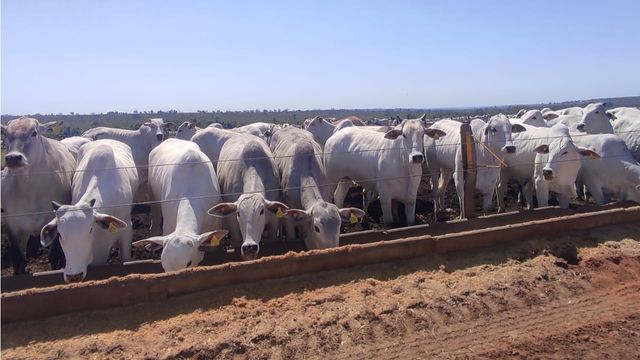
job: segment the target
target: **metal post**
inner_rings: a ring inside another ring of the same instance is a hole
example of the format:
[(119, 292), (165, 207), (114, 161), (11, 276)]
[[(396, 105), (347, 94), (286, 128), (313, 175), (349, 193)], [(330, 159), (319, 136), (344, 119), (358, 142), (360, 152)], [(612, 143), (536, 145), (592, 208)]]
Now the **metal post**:
[(463, 204), (460, 204), (462, 218), (469, 218), (474, 217), (475, 209), (476, 172), (476, 159), (475, 148), (472, 130), (468, 120), (463, 123), (460, 129), (460, 133), (463, 171), (464, 193)]

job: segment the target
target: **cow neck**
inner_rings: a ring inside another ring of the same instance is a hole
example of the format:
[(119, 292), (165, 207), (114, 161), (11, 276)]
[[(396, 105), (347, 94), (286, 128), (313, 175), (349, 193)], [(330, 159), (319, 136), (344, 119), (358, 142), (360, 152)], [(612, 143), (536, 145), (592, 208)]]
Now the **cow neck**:
[(89, 203), (93, 198), (95, 201), (94, 208), (98, 208), (99, 212), (107, 211), (110, 209), (99, 209), (103, 205), (104, 205), (100, 189), (100, 183), (99, 179), (96, 175), (92, 175), (87, 184), (82, 195), (76, 202), (76, 204), (81, 203)]
[(266, 199), (265, 188), (264, 183), (262, 178), (257, 170), (254, 166), (249, 166), (245, 171), (243, 177), (243, 193), (261, 193)]
[(194, 199), (183, 198), (179, 200), (177, 214), (177, 220), (175, 229), (174, 233), (181, 233), (196, 234), (199, 230), (199, 226), (202, 222), (203, 214), (198, 214), (195, 210), (193, 204)]
[(316, 203), (323, 200), (321, 195), (316, 181), (313, 176), (302, 176), (300, 182), (301, 190), (300, 188), (301, 204), (304, 209), (309, 209)]

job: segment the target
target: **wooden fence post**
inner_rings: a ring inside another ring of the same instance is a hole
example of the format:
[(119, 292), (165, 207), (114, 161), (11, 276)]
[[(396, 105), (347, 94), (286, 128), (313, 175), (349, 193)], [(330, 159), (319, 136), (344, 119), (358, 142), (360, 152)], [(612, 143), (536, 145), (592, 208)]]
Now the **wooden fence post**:
[(475, 147), (473, 135), (469, 120), (467, 120), (461, 124), (460, 133), (462, 155), (463, 171), (464, 191), (463, 204), (460, 204), (462, 218), (469, 218), (474, 217), (475, 209), (476, 174), (476, 160)]

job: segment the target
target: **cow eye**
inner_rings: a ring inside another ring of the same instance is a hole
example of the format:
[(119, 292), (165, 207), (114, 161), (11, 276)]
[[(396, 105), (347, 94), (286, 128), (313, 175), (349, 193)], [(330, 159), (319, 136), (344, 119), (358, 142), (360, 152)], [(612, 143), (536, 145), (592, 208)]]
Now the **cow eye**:
[(599, 111), (596, 111), (595, 114), (599, 114)]
[(37, 136), (37, 132), (35, 131), (30, 135), (33, 137)]
[(563, 156), (569, 153), (567, 152), (569, 151), (564, 151), (561, 155)]
[(315, 231), (319, 233), (320, 231), (319, 227), (318, 226), (314, 226)]
[(406, 135), (405, 134), (401, 135), (404, 137), (402, 138), (406, 138)]
[(260, 215), (263, 215), (264, 213), (264, 209), (261, 209)]
[(497, 132), (497, 129), (494, 127), (492, 127), (491, 130), (494, 134), (495, 133)]
[(532, 117), (533, 120), (537, 120), (536, 119), (535, 115), (534, 117)]
[(188, 264), (187, 262), (186, 267), (190, 267), (192, 263), (191, 259), (189, 262), (188, 260)]

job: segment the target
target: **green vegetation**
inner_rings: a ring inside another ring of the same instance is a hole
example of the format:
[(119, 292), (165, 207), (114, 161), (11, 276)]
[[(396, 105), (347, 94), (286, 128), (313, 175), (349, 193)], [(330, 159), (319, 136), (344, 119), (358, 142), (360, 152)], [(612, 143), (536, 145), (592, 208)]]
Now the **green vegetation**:
[[(343, 109), (317, 110), (280, 110), (218, 111), (198, 111), (194, 113), (185, 113), (174, 110), (164, 111), (135, 111), (131, 113), (111, 112), (104, 114), (81, 114), (71, 113), (67, 115), (59, 114), (26, 114), (43, 122), (64, 120), (61, 133), (57, 137), (62, 138), (81, 134), (84, 130), (99, 126), (104, 126), (134, 129), (138, 128), (140, 124), (150, 118), (158, 117), (162, 118), (167, 122), (173, 122), (177, 125), (188, 120), (196, 120), (202, 127), (214, 122), (222, 123), (225, 128), (229, 128), (259, 121), (263, 122), (300, 124), (306, 119), (317, 115), (324, 117), (344, 118), (351, 115), (357, 116), (364, 120), (396, 116), (414, 118), (426, 113), (428, 118), (441, 118), (446, 117), (491, 115), (499, 113), (515, 113), (522, 108), (528, 109), (549, 107), (555, 109), (577, 106), (583, 106), (592, 102), (606, 102), (613, 107), (626, 106), (640, 106), (640, 96), (634, 97), (583, 100), (556, 103), (498, 106), (470, 108), (428, 109)], [(1, 115), (2, 124), (20, 115)]]

